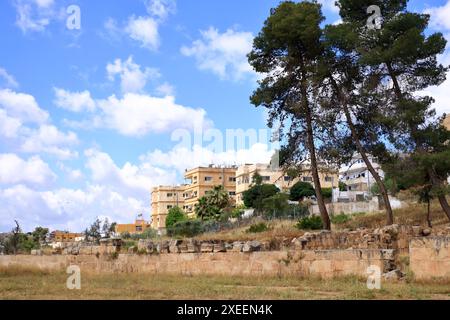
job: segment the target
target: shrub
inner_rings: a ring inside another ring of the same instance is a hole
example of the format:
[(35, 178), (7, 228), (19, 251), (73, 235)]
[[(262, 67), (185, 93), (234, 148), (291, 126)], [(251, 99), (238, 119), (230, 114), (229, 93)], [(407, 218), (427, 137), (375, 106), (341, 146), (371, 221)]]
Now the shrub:
[(306, 197), (310, 197), (315, 195), (315, 191), (313, 186), (309, 183), (307, 182), (300, 181), (295, 184), (292, 187), (290, 191), (290, 200), (293, 201), (301, 201)]
[(250, 233), (257, 233), (264, 232), (270, 229), (269, 228), (266, 223), (259, 223), (257, 224), (251, 225), (247, 231), (245, 232)]
[(187, 220), (187, 217), (183, 211), (178, 207), (174, 207), (169, 210), (166, 220), (166, 228), (172, 227), (174, 224), (178, 222)]
[(202, 223), (200, 220), (185, 220), (187, 221), (182, 221), (175, 223), (172, 227), (168, 228), (167, 227), (167, 232), (168, 236), (177, 236), (192, 237), (197, 235), (203, 232)]
[(331, 222), (334, 224), (342, 224), (351, 220), (350, 216), (343, 213), (336, 215), (331, 216)]
[(323, 224), (321, 218), (318, 216), (312, 216), (308, 217), (305, 217), (299, 220), (299, 221), (296, 225), (297, 229), (317, 230), (323, 229)]
[(331, 199), (332, 197), (332, 188), (322, 188), (322, 193), (323, 197), (327, 199)]

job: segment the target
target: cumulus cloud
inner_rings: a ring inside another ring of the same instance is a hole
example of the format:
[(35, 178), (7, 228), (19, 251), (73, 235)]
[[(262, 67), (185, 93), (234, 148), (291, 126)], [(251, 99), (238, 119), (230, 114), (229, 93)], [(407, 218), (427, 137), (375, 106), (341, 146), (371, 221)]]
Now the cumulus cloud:
[(133, 40), (140, 42), (141, 47), (149, 49), (154, 50), (158, 49), (160, 42), (159, 38), (158, 25), (157, 21), (151, 17), (141, 17), (131, 16), (128, 21), (125, 31), (129, 36)]
[(129, 92), (140, 92), (144, 88), (147, 83), (148, 79), (154, 79), (160, 77), (160, 74), (158, 70), (153, 68), (141, 68), (138, 64), (134, 63), (132, 55), (125, 62), (120, 59), (116, 59), (113, 63), (108, 63), (106, 68), (109, 80), (113, 81), (117, 75), (121, 80), (121, 88), (124, 93)]
[(189, 46), (184, 46), (180, 49), (182, 54), (189, 57), (194, 57), (200, 70), (210, 71), (222, 79), (240, 80), (247, 75), (254, 75), (254, 71), (249, 64), (247, 59), (247, 55), (252, 49), (253, 36), (251, 32), (241, 32), (230, 29), (221, 34), (216, 28), (210, 27), (209, 29), (201, 32), (201, 39), (196, 40)]
[(39, 153), (41, 152), (55, 155), (61, 159), (67, 159), (77, 157), (79, 154), (68, 147), (78, 144), (78, 140), (77, 135), (73, 132), (63, 133), (56, 127), (52, 125), (42, 125), (36, 130), (30, 131), (27, 138), (22, 145), (20, 149), (24, 152), (33, 153)]
[(104, 100), (98, 100), (98, 105), (102, 112), (98, 117), (97, 121), (97, 125), (116, 130), (121, 134), (127, 136), (143, 136), (149, 133), (159, 133), (168, 132), (179, 128), (192, 130), (195, 128), (201, 128), (211, 126), (211, 121), (206, 118), (206, 111), (203, 109), (195, 109), (176, 104), (174, 97), (168, 96), (160, 98), (142, 94), (126, 93), (122, 99), (118, 98), (114, 95)]
[(171, 14), (175, 13), (176, 9), (176, 1), (174, 0), (149, 0), (145, 2), (148, 13), (162, 20), (164, 20)]
[(16, 25), (23, 33), (32, 32), (43, 32), (50, 23), (50, 21), (56, 17), (56, 13), (53, 9), (54, 0), (14, 0), (14, 5), (16, 9)]
[(4, 80), (4, 85), (7, 87), (13, 88), (17, 88), (19, 85), (18, 83), (12, 75), (8, 74), (8, 73), (5, 69), (0, 67), (0, 78), (3, 78)]
[(47, 112), (41, 109), (33, 96), (28, 94), (15, 92), (9, 89), (0, 89), (0, 107), (7, 111), (9, 116), (14, 117), (23, 121), (24, 122), (38, 123), (42, 123), (46, 122), (50, 118)]
[(210, 164), (225, 165), (238, 165), (248, 163), (269, 163), (274, 152), (274, 150), (269, 150), (269, 145), (261, 143), (256, 143), (249, 148), (245, 149), (218, 151), (196, 145), (191, 148), (185, 147), (176, 147), (168, 152), (164, 152), (160, 150), (156, 150), (148, 153), (140, 157), (141, 161), (146, 161), (156, 166), (159, 166), (165, 168), (175, 168), (181, 173), (188, 168), (193, 168), (199, 166), (206, 166)]
[(22, 126), (22, 122), (18, 119), (11, 117), (8, 116), (5, 110), (0, 109), (0, 136), (2, 136), (8, 138), (14, 138), (18, 136), (19, 131)]
[(425, 10), (425, 13), (427, 13), (431, 15), (431, 17), (430, 26), (435, 29), (440, 31), (445, 30), (450, 30), (450, 1), (448, 1), (442, 6), (436, 7), (432, 7)]
[(4, 185), (17, 184), (19, 183), (35, 185), (47, 185), (55, 180), (56, 176), (47, 164), (38, 155), (25, 160), (14, 154), (9, 153), (7, 154), (0, 154), (0, 184)]
[[(49, 116), (48, 112), (40, 108), (34, 97), (28, 94), (15, 92), (8, 89), (0, 90), (0, 136), (12, 141), (13, 145), (17, 146), (17, 151), (29, 153), (46, 153), (54, 155), (62, 159), (72, 158), (77, 156), (77, 152), (69, 148), (78, 143), (78, 139), (75, 133), (71, 132), (65, 133), (61, 131), (55, 126), (49, 123)], [(28, 127), (27, 124), (37, 125), (37, 127)]]
[(74, 112), (78, 112), (87, 111), (91, 112), (95, 110), (95, 102), (91, 97), (90, 92), (86, 90), (81, 92), (73, 92), (67, 91), (63, 89), (58, 88), (54, 88), (55, 98), (54, 102), (58, 107)]

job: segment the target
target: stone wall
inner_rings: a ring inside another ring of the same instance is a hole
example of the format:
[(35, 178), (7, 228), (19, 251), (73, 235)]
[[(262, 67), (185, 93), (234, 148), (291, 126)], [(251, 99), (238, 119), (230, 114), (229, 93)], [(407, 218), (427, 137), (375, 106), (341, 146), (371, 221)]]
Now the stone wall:
[(411, 240), (410, 247), (410, 268), (414, 275), (418, 279), (429, 279), (435, 277), (441, 277), (450, 278), (450, 237), (432, 237), (428, 238), (418, 238)]
[(14, 256), (0, 256), (0, 265), (5, 267), (17, 265), (28, 267), (37, 267), (43, 269), (60, 270), (71, 264), (79, 265), (82, 271), (109, 272), (124, 272), (161, 273), (191, 275), (243, 275), (247, 276), (270, 275), (274, 276), (289, 275), (329, 277), (345, 275), (353, 275), (366, 276), (367, 267), (371, 265), (377, 265), (384, 271), (390, 271), (394, 257), (393, 250), (322, 250), (318, 251), (307, 250), (303, 251), (275, 251), (244, 253), (240, 252), (214, 253), (193, 253), (142, 255), (120, 254), (115, 260), (104, 256), (81, 255), (29, 256), (22, 255)]

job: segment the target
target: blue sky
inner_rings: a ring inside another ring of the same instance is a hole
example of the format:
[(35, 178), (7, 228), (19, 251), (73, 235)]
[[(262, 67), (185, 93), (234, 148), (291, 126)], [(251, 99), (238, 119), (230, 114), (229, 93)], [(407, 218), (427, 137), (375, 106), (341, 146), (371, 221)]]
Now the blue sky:
[[(195, 146), (193, 141), (182, 146), (173, 139), (173, 134), (191, 134), (194, 130), (208, 132), (214, 137), (231, 129), (257, 130), (266, 128), (264, 112), (249, 105), (249, 97), (256, 84), (257, 76), (247, 64), (245, 55), (251, 47), (252, 39), (260, 29), (271, 8), (280, 2), (269, 0), (144, 0), (89, 1), (39, 0), (7, 0), (0, 2), (0, 231), (10, 230), (15, 218), (28, 230), (37, 225), (61, 229), (82, 230), (98, 216), (124, 223), (132, 221), (139, 212), (150, 216), (150, 189), (155, 185), (183, 183), (182, 174), (185, 168), (212, 162), (223, 164), (266, 161), (272, 151), (260, 134), (257, 141), (241, 146), (207, 148), (208, 142)], [(420, 11), (428, 10), (433, 16), (430, 30), (450, 34), (450, 1), (410, 1), (410, 8)], [(450, 86), (447, 81), (443, 86), (426, 91), (437, 99), (436, 107), (440, 113), (450, 111), (446, 103), (446, 95)], [(66, 13), (71, 5), (77, 5), (81, 12), (80, 29), (69, 29), (66, 22), (73, 12)], [(323, 0), (323, 9), (329, 23), (335, 23), (340, 19), (333, 1)], [(450, 61), (448, 52), (440, 58), (446, 63)]]

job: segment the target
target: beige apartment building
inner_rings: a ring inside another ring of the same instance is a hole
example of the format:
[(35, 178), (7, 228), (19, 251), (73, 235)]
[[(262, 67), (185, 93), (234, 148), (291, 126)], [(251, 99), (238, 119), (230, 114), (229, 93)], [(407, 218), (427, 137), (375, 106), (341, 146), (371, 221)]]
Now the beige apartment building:
[(226, 167), (209, 165), (209, 167), (200, 167), (185, 171), (185, 177), (186, 183), (184, 191), (184, 204), (182, 208), (190, 217), (194, 216), (194, 207), (198, 200), (212, 190), (214, 186), (222, 185), (229, 194), (230, 198), (235, 202), (236, 190), (236, 167)]
[(151, 204), (152, 220), (151, 225), (153, 229), (165, 229), (166, 219), (167, 215), (170, 209), (177, 206), (183, 209), (184, 205), (184, 191), (186, 186), (161, 186), (153, 188), (151, 195)]
[[(272, 169), (269, 164), (247, 164), (239, 167), (236, 172), (236, 204), (239, 205), (243, 204), (243, 192), (249, 189), (252, 183), (252, 177), (257, 172), (261, 175), (263, 183), (272, 184), (276, 185), (282, 192), (288, 192), (293, 185), (299, 181), (301, 181), (313, 183), (311, 171), (309, 168), (305, 168), (297, 178), (293, 179), (285, 174), (282, 169)], [(322, 188), (331, 188), (338, 187), (339, 179), (337, 170), (326, 168), (319, 169), (319, 176)]]
[(236, 189), (236, 167), (224, 167), (212, 165), (208, 167), (198, 167), (190, 170), (186, 170), (185, 175), (186, 184), (179, 186), (161, 186), (153, 188), (151, 196), (152, 220), (152, 228), (159, 230), (165, 229), (166, 222), (166, 218), (170, 209), (177, 206), (181, 208), (189, 217), (194, 217), (195, 214), (194, 207), (198, 200), (212, 190), (214, 186), (222, 185), (229, 195), (233, 202), (235, 201)]

